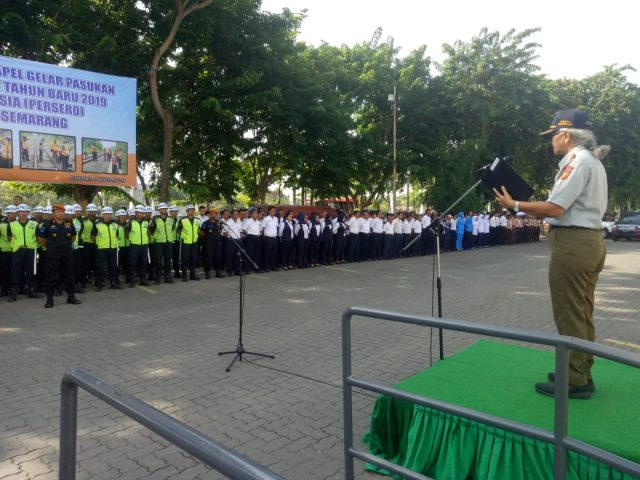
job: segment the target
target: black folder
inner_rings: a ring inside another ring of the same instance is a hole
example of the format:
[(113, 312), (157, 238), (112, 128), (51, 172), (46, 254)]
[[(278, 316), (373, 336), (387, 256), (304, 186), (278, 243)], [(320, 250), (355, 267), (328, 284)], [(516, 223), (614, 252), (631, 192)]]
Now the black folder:
[(484, 170), (482, 176), (483, 184), (491, 189), (496, 188), (500, 193), (503, 185), (514, 200), (523, 201), (527, 201), (533, 195), (534, 191), (532, 187), (504, 160), (500, 158), (496, 158), (493, 163)]

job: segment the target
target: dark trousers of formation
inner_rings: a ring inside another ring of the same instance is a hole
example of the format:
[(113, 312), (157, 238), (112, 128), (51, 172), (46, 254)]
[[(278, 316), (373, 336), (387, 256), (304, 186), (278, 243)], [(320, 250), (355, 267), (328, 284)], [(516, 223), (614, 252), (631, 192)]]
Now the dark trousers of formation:
[[(208, 279), (213, 271), (216, 277), (222, 277), (223, 273), (240, 275), (242, 267), (247, 272), (277, 270), (281, 268), (305, 268), (311, 266), (430, 255), (436, 252), (436, 235), (431, 231), (426, 231), (416, 240), (416, 234), (323, 234), (305, 239), (301, 236), (285, 242), (276, 237), (246, 236), (238, 241), (238, 245), (228, 238), (204, 239), (199, 244), (185, 245), (179, 242), (169, 243), (157, 243), (141, 246), (132, 245), (118, 249), (98, 249), (92, 244), (87, 244), (69, 254), (59, 255), (44, 251), (39, 251), (34, 275), (34, 249), (21, 249), (14, 253), (0, 252), (0, 295), (5, 296), (13, 287), (20, 293), (79, 291), (93, 276), (96, 287), (105, 286), (105, 276), (112, 286), (119, 285), (121, 274), (131, 286), (139, 278), (141, 284), (147, 285), (147, 278), (172, 283), (172, 276), (196, 280), (196, 267), (201, 264)], [(521, 228), (492, 227), (489, 233), (476, 235), (465, 231), (461, 242), (464, 249), (482, 248), (519, 243), (539, 242), (541, 228), (525, 226)], [(445, 229), (439, 234), (440, 248), (443, 252), (456, 250), (456, 232)], [(238, 246), (243, 247), (258, 269), (240, 253)]]

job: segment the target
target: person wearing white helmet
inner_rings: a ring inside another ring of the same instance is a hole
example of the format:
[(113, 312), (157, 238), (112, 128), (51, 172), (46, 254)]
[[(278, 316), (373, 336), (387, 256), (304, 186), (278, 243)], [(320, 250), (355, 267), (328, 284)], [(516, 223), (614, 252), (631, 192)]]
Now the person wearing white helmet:
[(145, 207), (138, 204), (135, 208), (135, 218), (129, 221), (125, 227), (125, 235), (130, 242), (129, 251), (129, 266), (127, 278), (130, 288), (135, 288), (135, 279), (136, 269), (139, 275), (141, 286), (150, 286), (146, 280), (148, 256), (149, 234), (148, 230), (149, 226), (149, 222), (144, 218), (145, 214)]
[(43, 220), (43, 207), (41, 206), (36, 206), (32, 211), (32, 219), (39, 223)]
[(75, 227), (70, 219), (65, 219), (65, 205), (58, 204), (53, 206), (54, 218), (44, 222), (39, 226), (37, 235), (39, 244), (47, 251), (46, 262), (46, 273), (47, 283), (46, 288), (47, 300), (44, 308), (52, 308), (54, 304), (54, 291), (58, 288), (61, 278), (68, 294), (67, 303), (76, 305), (82, 303), (74, 297), (74, 289), (73, 245), (76, 235)]
[(194, 280), (200, 280), (196, 274), (198, 239), (198, 234), (200, 226), (200, 219), (195, 216), (195, 207), (192, 205), (186, 205), (187, 216), (180, 220), (177, 227), (177, 233), (180, 239), (181, 246), (182, 272), (182, 281), (186, 283), (189, 279)]
[(113, 220), (113, 209), (107, 206), (102, 208), (102, 219), (97, 221), (93, 229), (91, 236), (94, 241), (96, 246), (95, 290), (102, 292), (105, 266), (108, 268), (111, 289), (122, 289), (118, 277), (117, 257), (118, 241), (118, 225)]
[(11, 242), (8, 233), (9, 224), (15, 220), (17, 215), (17, 208), (13, 205), (8, 205), (5, 210), (5, 217), (0, 217), (0, 297), (4, 297), (8, 295), (12, 252)]
[(80, 240), (83, 233), (82, 213), (82, 209), (81, 205), (76, 203), (71, 206), (73, 210), (73, 215), (72, 222), (77, 233), (74, 243), (74, 275), (75, 293), (84, 293), (80, 281), (82, 275), (83, 265), (83, 248)]
[(118, 227), (118, 257), (117, 261), (118, 267), (118, 273), (123, 272), (127, 277), (128, 273), (128, 252), (130, 243), (125, 233), (125, 228), (128, 218), (127, 210), (123, 208), (116, 212), (116, 220)]
[(171, 257), (175, 278), (181, 278), (180, 261), (180, 243), (177, 237), (178, 214), (179, 208), (173, 205), (168, 207), (168, 220), (171, 221), (171, 231), (168, 232), (168, 237), (172, 245), (172, 250)]
[(96, 248), (95, 243), (91, 236), (97, 219), (97, 214), (98, 210), (96, 205), (91, 203), (86, 206), (86, 212), (87, 216), (82, 221), (82, 226), (80, 240), (82, 247), (82, 267), (79, 279), (83, 289), (86, 285), (90, 276), (95, 272), (95, 262)]
[(175, 283), (171, 277), (171, 263), (172, 245), (171, 234), (174, 229), (173, 224), (173, 219), (168, 216), (168, 207), (166, 203), (161, 203), (157, 206), (159, 210), (150, 223), (149, 229), (150, 235), (153, 239), (153, 243), (149, 243), (152, 248), (152, 262), (155, 268), (155, 285), (160, 284), (163, 274), (165, 283)]
[(25, 204), (20, 204), (17, 209), (18, 213), (18, 219), (12, 222), (7, 229), (7, 235), (11, 242), (12, 249), (10, 286), (8, 302), (15, 302), (17, 299), (18, 289), (29, 295), (30, 298), (41, 298), (36, 289), (34, 272), (35, 258), (37, 242), (36, 238), (37, 222), (29, 219), (30, 207)]

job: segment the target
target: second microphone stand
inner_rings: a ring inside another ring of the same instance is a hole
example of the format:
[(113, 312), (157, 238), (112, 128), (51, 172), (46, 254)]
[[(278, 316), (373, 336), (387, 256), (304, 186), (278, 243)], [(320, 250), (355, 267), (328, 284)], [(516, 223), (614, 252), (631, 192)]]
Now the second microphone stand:
[[(437, 278), (436, 282), (437, 294), (438, 317), (443, 318), (442, 297), (441, 259), (440, 235), (444, 228), (442, 222), (446, 215), (461, 201), (481, 184), (483, 180), (479, 180), (462, 195), (437, 218), (432, 222), (428, 228), (436, 237), (436, 250)], [(439, 340), (439, 355), (441, 360), (444, 359), (443, 346), (443, 332), (442, 328), (438, 328)], [(422, 236), (422, 233), (416, 237), (401, 250), (405, 251)]]
[(227, 233), (228, 237), (236, 246), (240, 265), (239, 286), (239, 335), (236, 350), (230, 351), (218, 352), (219, 356), (231, 354), (235, 355), (233, 359), (226, 369), (229, 373), (236, 360), (241, 362), (244, 355), (250, 355), (274, 359), (275, 355), (245, 351), (243, 343), (243, 324), (246, 275), (244, 267), (244, 258), (257, 269), (259, 269), (258, 265), (248, 255), (246, 251), (238, 240), (234, 238), (232, 234), (234, 233), (224, 221), (220, 220), (220, 223)]

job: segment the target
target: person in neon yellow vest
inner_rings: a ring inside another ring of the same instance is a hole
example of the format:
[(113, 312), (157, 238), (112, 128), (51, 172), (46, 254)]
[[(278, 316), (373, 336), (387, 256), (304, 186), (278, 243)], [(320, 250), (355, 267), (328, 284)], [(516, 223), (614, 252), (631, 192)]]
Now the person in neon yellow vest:
[(34, 269), (34, 258), (36, 254), (36, 250), (37, 242), (36, 238), (37, 222), (33, 220), (29, 220), (30, 207), (25, 204), (20, 204), (17, 209), (18, 215), (18, 219), (14, 221), (8, 226), (7, 235), (11, 242), (12, 255), (11, 264), (11, 274), (9, 295), (8, 302), (16, 302), (18, 289), (24, 282), (29, 298), (41, 298), (42, 296), (36, 292)]
[(126, 278), (127, 283), (131, 283), (128, 277), (128, 252), (130, 243), (125, 234), (125, 228), (127, 221), (127, 210), (121, 209), (116, 212), (116, 216), (118, 227), (118, 257), (117, 262), (119, 270), (123, 271), (127, 277)]
[(15, 221), (17, 214), (17, 207), (10, 205), (5, 208), (6, 217), (0, 217), (0, 297), (4, 297), (8, 295), (9, 291), (9, 284), (11, 263), (12, 253), (11, 242), (8, 236), (8, 229), (11, 222)]
[(94, 273), (95, 267), (95, 256), (96, 252), (95, 243), (91, 237), (91, 233), (93, 230), (96, 220), (98, 210), (96, 205), (92, 203), (89, 203), (86, 208), (87, 217), (81, 221), (82, 223), (82, 230), (80, 234), (80, 240), (82, 247), (82, 267), (80, 281), (83, 288), (88, 281), (89, 276)]
[(165, 202), (158, 205), (158, 215), (153, 218), (150, 225), (149, 230), (155, 241), (153, 250), (154, 260), (156, 285), (161, 283), (162, 274), (164, 275), (164, 283), (175, 283), (171, 277), (171, 264), (172, 244), (175, 239), (174, 228), (174, 219), (168, 215), (168, 206)]
[(96, 263), (95, 286), (96, 291), (101, 291), (103, 287), (103, 282), (105, 263), (109, 273), (111, 289), (122, 289), (118, 279), (117, 257), (118, 241), (118, 225), (113, 220), (113, 212), (111, 208), (107, 206), (102, 208), (102, 220), (95, 223), (91, 236), (95, 243), (96, 247)]
[[(182, 281), (186, 283), (189, 279), (194, 280), (200, 280), (196, 273), (197, 258), (198, 238), (198, 234), (200, 226), (200, 219), (195, 217), (195, 207), (192, 205), (187, 205), (187, 216), (180, 220), (177, 227), (177, 233), (181, 241), (182, 273)], [(186, 274), (188, 269), (189, 275)]]
[(149, 241), (148, 232), (149, 223), (145, 218), (145, 208), (142, 204), (135, 207), (135, 217), (126, 224), (125, 229), (125, 234), (130, 243), (129, 250), (129, 288), (135, 288), (135, 273), (138, 272), (141, 286), (150, 286), (146, 279)]

